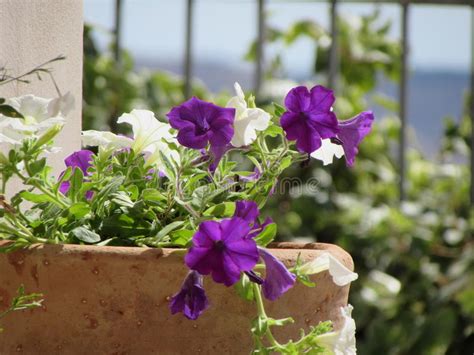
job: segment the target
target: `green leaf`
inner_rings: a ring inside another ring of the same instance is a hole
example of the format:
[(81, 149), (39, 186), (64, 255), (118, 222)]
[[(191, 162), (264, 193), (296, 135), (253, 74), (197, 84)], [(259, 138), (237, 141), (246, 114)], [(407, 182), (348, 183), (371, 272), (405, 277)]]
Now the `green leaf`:
[(24, 116), (14, 108), (12, 106), (4, 104), (0, 104), (0, 114), (2, 114), (5, 116), (15, 118), (24, 118)]
[(77, 202), (72, 205), (69, 209), (69, 211), (76, 219), (80, 219), (87, 215), (90, 211), (90, 206), (88, 203), (84, 202)]
[(152, 188), (148, 188), (142, 191), (142, 198), (147, 204), (160, 206), (167, 202), (167, 197), (157, 190)]
[(125, 178), (124, 176), (115, 176), (108, 184), (99, 191), (94, 199), (94, 205), (102, 205), (103, 202), (109, 199), (109, 195), (115, 192), (119, 189), (123, 182)]
[(42, 158), (29, 164), (29, 169), (32, 176), (36, 175), (41, 172), (44, 168), (46, 164), (46, 158)]
[(269, 318), (268, 320), (268, 324), (271, 326), (283, 326), (288, 324), (292, 324), (295, 322), (293, 318), (289, 317), (287, 318), (281, 319), (277, 319)]
[(230, 217), (234, 214), (235, 210), (235, 202), (224, 202), (219, 204), (218, 204), (211, 207), (206, 210), (203, 214), (203, 215), (208, 216), (218, 217), (219, 218)]
[(37, 194), (27, 191), (22, 191), (21, 193), (20, 191), (20, 196), (25, 200), (36, 203), (55, 202), (55, 200), (49, 196), (44, 194)]
[(160, 157), (160, 159), (163, 163), (163, 167), (165, 171), (165, 174), (173, 181), (176, 176), (176, 168), (174, 163), (161, 151), (159, 151)]
[(195, 232), (192, 230), (183, 229), (181, 230), (174, 231), (170, 233), (170, 242), (176, 246), (185, 247), (188, 245), (192, 238)]
[(283, 135), (283, 130), (280, 126), (273, 124), (272, 124), (265, 130), (265, 134), (272, 137), (276, 137), (280, 135)]
[(265, 317), (260, 316), (252, 320), (251, 332), (255, 335), (261, 337), (265, 335), (268, 329), (268, 319)]
[(133, 207), (134, 205), (134, 203), (130, 198), (126, 192), (122, 191), (118, 191), (118, 192), (111, 194), (112, 202), (113, 202), (120, 206), (127, 207)]
[(267, 225), (262, 232), (255, 237), (255, 240), (257, 244), (261, 246), (265, 246), (269, 244), (275, 238), (277, 230), (277, 225), (274, 223), (270, 223), (272, 224)]
[(234, 288), (238, 295), (245, 300), (249, 301), (253, 301), (255, 296), (254, 293), (253, 283), (250, 280), (247, 275), (243, 274), (239, 281), (235, 284)]
[(175, 221), (177, 222), (173, 222), (167, 225), (162, 229), (158, 232), (157, 236), (156, 236), (158, 240), (160, 240), (166, 236), (172, 231), (182, 226), (185, 222), (183, 221)]
[(71, 197), (73, 201), (80, 197), (79, 194), (80, 193), (84, 177), (82, 170), (76, 167), (73, 171), (72, 176), (70, 180), (70, 188), (68, 192)]
[(192, 195), (192, 199), (191, 203), (195, 206), (200, 209), (201, 208), (206, 204), (207, 198), (210, 192), (210, 188), (208, 185), (204, 185), (197, 188), (193, 191)]
[(85, 227), (81, 226), (73, 229), (71, 232), (76, 238), (86, 243), (90, 244), (99, 242), (101, 240), (100, 236), (96, 233), (89, 230)]
[(292, 160), (291, 156), (285, 156), (281, 161), (279, 167), (280, 172), (281, 172), (290, 166), (291, 166), (292, 162)]
[(279, 118), (280, 117), (281, 117), (286, 110), (284, 107), (276, 103), (273, 103), (274, 109), (274, 115)]

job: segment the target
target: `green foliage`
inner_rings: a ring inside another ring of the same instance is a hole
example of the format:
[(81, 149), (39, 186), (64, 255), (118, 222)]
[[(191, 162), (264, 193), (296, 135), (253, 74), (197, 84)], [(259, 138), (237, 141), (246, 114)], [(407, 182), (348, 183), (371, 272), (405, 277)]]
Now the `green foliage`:
[[(469, 172), (467, 167), (452, 162), (468, 160), (470, 140), (470, 123), (467, 106), (459, 125), (452, 119), (446, 119), (446, 129), (437, 160), (428, 160), (415, 150), (409, 148), (407, 182), (409, 199), (400, 205), (398, 197), (398, 171), (395, 153), (399, 134), (399, 120), (395, 117), (377, 118), (375, 128), (362, 145), (354, 169), (346, 169), (342, 161), (335, 162), (328, 171), (315, 162), (304, 170), (291, 170), (286, 176), (299, 176), (305, 181), (313, 176), (319, 180), (320, 191), (310, 194), (292, 195), (288, 192), (270, 200), (267, 211), (279, 226), (279, 239), (284, 240), (300, 237), (340, 245), (351, 253), (360, 278), (351, 288), (351, 302), (355, 309), (358, 349), (361, 354), (470, 354), (474, 348), (474, 252), (472, 241), (474, 230), (474, 215), (469, 204)], [(371, 96), (380, 104), (390, 110), (396, 111), (398, 105), (391, 99), (372, 92), (380, 74), (394, 80), (398, 79), (400, 44), (388, 38), (389, 23), (379, 25), (378, 13), (350, 20), (340, 17), (340, 70), (338, 99), (335, 109), (339, 117), (350, 117), (366, 105), (366, 99)], [(272, 29), (268, 41), (275, 43), (280, 42), (289, 45), (304, 35), (314, 40), (316, 50), (315, 75), (327, 74), (330, 40), (328, 31), (313, 21), (299, 21), (286, 30)], [(270, 67), (269, 76), (281, 75), (285, 68), (274, 65)], [(279, 52), (273, 63), (280, 63)], [(252, 59), (252, 47), (247, 56)]]
[[(44, 295), (35, 293), (30, 294), (26, 294), (25, 290), (22, 284), (17, 291), (17, 295), (12, 299), (11, 303), (7, 309), (0, 313), (0, 319), (4, 317), (8, 314), (12, 312), (18, 311), (40, 307), (43, 301), (42, 296)], [(3, 328), (0, 327), (0, 333), (3, 333)]]

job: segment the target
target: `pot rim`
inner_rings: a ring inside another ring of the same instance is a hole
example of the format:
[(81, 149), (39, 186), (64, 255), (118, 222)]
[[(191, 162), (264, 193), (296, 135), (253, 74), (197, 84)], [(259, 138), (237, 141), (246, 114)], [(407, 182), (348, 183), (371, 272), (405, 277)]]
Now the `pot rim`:
[[(152, 255), (158, 257), (164, 257), (172, 255), (185, 255), (187, 248), (163, 248), (141, 247), (115, 246), (102, 246), (92, 245), (70, 244), (54, 244), (40, 243), (38, 244), (33, 244), (23, 249), (14, 252), (29, 254), (37, 250), (44, 250), (58, 255), (62, 254), (75, 255), (115, 255), (128, 256), (137, 258), (146, 255)], [(342, 248), (334, 244), (326, 243), (312, 243), (290, 242), (272, 242), (266, 247), (271, 250), (275, 250), (278, 253), (288, 251), (291, 255), (300, 250), (304, 250), (308, 251), (312, 250), (322, 252), (326, 251), (339, 256), (350, 269), (353, 269), (353, 261), (351, 255)], [(10, 243), (10, 240), (0, 240), (0, 246)]]

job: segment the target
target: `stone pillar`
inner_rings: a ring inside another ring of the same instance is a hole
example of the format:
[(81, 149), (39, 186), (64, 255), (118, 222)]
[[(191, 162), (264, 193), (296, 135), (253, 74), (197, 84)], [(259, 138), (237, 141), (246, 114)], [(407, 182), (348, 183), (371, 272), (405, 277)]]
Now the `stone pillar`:
[[(0, 0), (0, 67), (4, 66), (8, 69), (10, 74), (19, 75), (59, 55), (65, 55), (67, 59), (51, 64), (55, 81), (62, 93), (71, 92), (75, 99), (75, 109), (68, 115), (66, 125), (56, 141), (56, 145), (62, 148), (61, 152), (51, 156), (49, 164), (53, 166), (56, 173), (64, 168), (63, 161), (65, 156), (80, 148), (81, 115), (82, 95), (83, 25), (83, 7), (82, 0)], [(9, 97), (30, 94), (43, 97), (57, 97), (56, 90), (48, 75), (43, 75), (41, 81), (32, 75), (30, 84), (14, 83), (0, 85), (0, 97)], [(14, 182), (8, 188), (9, 194), (14, 194), (20, 186)]]

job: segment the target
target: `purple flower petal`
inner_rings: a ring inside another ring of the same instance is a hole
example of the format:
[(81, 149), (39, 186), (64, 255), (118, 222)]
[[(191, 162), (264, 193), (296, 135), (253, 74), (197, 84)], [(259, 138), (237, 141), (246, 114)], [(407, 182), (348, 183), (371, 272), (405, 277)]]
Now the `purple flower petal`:
[(259, 211), (258, 206), (254, 201), (242, 200), (236, 202), (236, 208), (234, 213), (234, 217), (239, 217), (245, 220), (249, 223), (253, 224), (255, 222), (259, 215)]
[(203, 287), (203, 278), (197, 271), (191, 271), (185, 279), (179, 292), (171, 298), (169, 306), (172, 314), (175, 314), (181, 312), (189, 319), (193, 320), (197, 319), (204, 310), (208, 307), (209, 303)]
[[(68, 167), (72, 167), (73, 169), (78, 168), (82, 171), (84, 176), (89, 175), (87, 171), (91, 164), (92, 160), (93, 152), (88, 150), (81, 150), (73, 153), (65, 158), (65, 165)], [(63, 181), (60, 186), (59, 191), (65, 196), (69, 190), (70, 186), (70, 181)], [(93, 195), (93, 191), (86, 191), (86, 199), (91, 199)], [(65, 171), (60, 173), (60, 179), (64, 175)]]
[(241, 181), (246, 182), (253, 182), (257, 180), (262, 176), (262, 172), (256, 167), (255, 166), (253, 173), (249, 175), (243, 175), (239, 177)]
[(185, 127), (178, 132), (177, 137), (178, 142), (182, 145), (190, 148), (197, 149), (201, 149), (206, 147), (208, 143), (208, 134), (206, 133), (201, 134), (197, 134), (193, 127)]
[(73, 153), (67, 157), (65, 159), (65, 164), (67, 167), (80, 168), (84, 174), (84, 175), (88, 175), (87, 170), (91, 165), (92, 158), (93, 152), (89, 150), (81, 150)]
[(338, 138), (342, 143), (346, 160), (346, 164), (351, 167), (353, 166), (355, 158), (358, 152), (358, 146), (365, 136), (370, 133), (374, 117), (373, 112), (367, 111), (362, 113), (349, 120), (339, 122), (339, 129)]
[(335, 101), (335, 99), (333, 91), (324, 87), (320, 85), (316, 85), (311, 90), (311, 103), (312, 107), (317, 107), (319, 111), (325, 112), (329, 112), (331, 108)]
[(296, 147), (300, 152), (311, 153), (316, 150), (321, 146), (321, 139), (335, 137), (338, 132), (338, 124), (336, 116), (331, 110), (332, 105), (335, 99), (332, 91), (321, 86), (316, 86), (311, 89), (310, 93), (306, 87), (299, 86), (289, 91), (285, 99), (285, 105), (287, 110), (281, 117), (281, 125), (285, 132), (288, 140), (296, 140)]
[(170, 125), (174, 128), (179, 130), (177, 137), (179, 143), (187, 147), (195, 149), (201, 149), (206, 147), (209, 142), (214, 159), (213, 166), (214, 170), (225, 151), (225, 147), (229, 145), (234, 133), (233, 124), (235, 117), (235, 109), (229, 108), (223, 108), (194, 97), (179, 106), (173, 108), (167, 115)]
[(215, 282), (222, 283), (229, 287), (239, 280), (242, 271), (249, 271), (254, 267), (258, 260), (258, 253), (256, 243), (252, 240), (247, 238), (250, 231), (249, 223), (240, 218), (235, 217), (230, 219), (225, 219), (220, 222), (212, 221), (206, 221), (201, 223), (198, 230), (193, 237), (193, 246), (189, 249), (185, 259), (185, 263), (190, 269), (195, 270), (204, 275), (210, 274)]
[(266, 250), (262, 248), (258, 248), (258, 252), (264, 261), (266, 266), (266, 273), (264, 282), (262, 286), (264, 296), (271, 301), (275, 300), (290, 289), (294, 284), (296, 280), (296, 276), (288, 271), (285, 265)]
[[(70, 182), (68, 181), (63, 181), (60, 186), (59, 190), (64, 196), (67, 193), (70, 187)], [(61, 176), (63, 174), (62, 172)]]
[(285, 107), (292, 112), (298, 113), (299, 112), (304, 112), (308, 110), (311, 103), (311, 94), (305, 86), (299, 86), (290, 90), (285, 98)]

